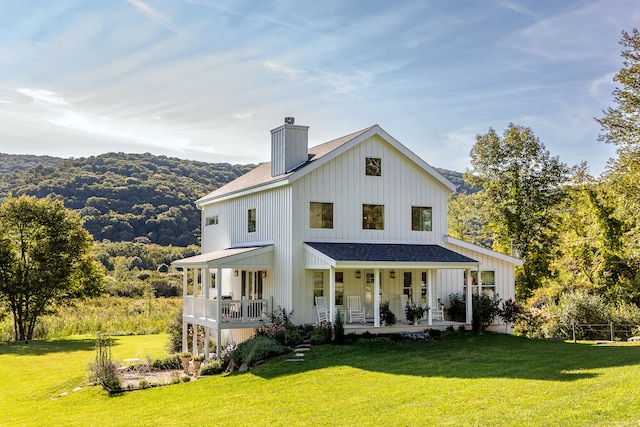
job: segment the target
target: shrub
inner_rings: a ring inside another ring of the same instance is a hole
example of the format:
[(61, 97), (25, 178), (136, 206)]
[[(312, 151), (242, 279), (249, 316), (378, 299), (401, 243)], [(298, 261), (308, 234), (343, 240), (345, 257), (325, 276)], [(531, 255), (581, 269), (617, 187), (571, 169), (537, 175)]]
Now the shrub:
[(420, 305), (408, 301), (405, 306), (405, 311), (406, 319), (410, 322), (414, 323), (423, 317), (425, 312), (425, 308)]
[[(548, 330), (543, 332), (546, 337), (560, 337), (566, 339), (572, 338), (572, 326), (574, 322), (577, 324), (603, 324), (609, 322), (609, 311), (605, 299), (599, 295), (595, 295), (582, 291), (573, 291), (561, 295), (557, 305), (550, 304), (548, 307), (549, 312), (553, 318), (553, 322), (550, 322)], [(576, 338), (581, 339), (590, 338), (591, 336), (581, 328), (577, 326), (576, 331)]]
[(199, 375), (202, 376), (216, 375), (223, 372), (222, 362), (217, 359), (212, 359), (202, 364), (199, 371)]
[(502, 301), (502, 307), (498, 309), (497, 315), (505, 322), (507, 328), (509, 324), (514, 324), (519, 315), (522, 311), (521, 307), (513, 300), (510, 297), (507, 301)]
[(275, 338), (264, 336), (257, 336), (249, 340), (243, 342), (238, 345), (236, 349), (232, 352), (231, 357), (235, 364), (239, 365), (245, 363), (249, 366), (261, 360), (263, 360), (283, 354), (289, 351), (288, 349), (278, 342)]
[(310, 339), (312, 344), (317, 344), (330, 343), (332, 338), (333, 328), (331, 322), (328, 321), (324, 321), (314, 325), (311, 335)]
[(275, 310), (269, 315), (271, 324), (275, 327), (281, 326), (289, 330), (294, 329), (295, 327), (292, 322), (293, 310), (291, 312), (287, 313), (283, 307), (279, 306), (278, 305), (278, 309)]
[(484, 331), (487, 327), (493, 323), (493, 321), (498, 313), (500, 301), (484, 294), (482, 296), (474, 295), (472, 300), (473, 310), (473, 330), (475, 333)]
[(151, 385), (149, 381), (145, 379), (141, 379), (138, 383), (138, 388), (141, 389), (145, 389), (150, 387)]
[(335, 343), (339, 345), (341, 345), (345, 343), (344, 325), (341, 316), (340, 311), (337, 311), (336, 314), (334, 328)]
[(164, 358), (154, 359), (151, 364), (152, 368), (162, 370), (181, 369), (181, 363), (180, 359), (179, 354), (175, 353)]
[(381, 321), (385, 322), (388, 325), (394, 325), (396, 322), (396, 317), (394, 313), (390, 310), (390, 302), (388, 301), (384, 301), (380, 306), (380, 311)]
[(520, 336), (525, 336), (528, 338), (535, 338), (540, 339), (545, 337), (545, 330), (547, 330), (552, 319), (546, 307), (543, 306), (542, 308), (532, 307), (522, 312), (516, 319), (514, 327), (514, 334)]
[(102, 335), (98, 335), (96, 338), (95, 349), (96, 347), (96, 356), (95, 360), (90, 366), (90, 374), (91, 380), (96, 381), (111, 390), (120, 390), (122, 387), (121, 379), (115, 364), (111, 358), (111, 352), (112, 338)]
[(450, 294), (449, 297), (450, 302), (449, 307), (445, 310), (450, 320), (458, 322), (466, 322), (466, 305), (464, 295), (457, 293), (454, 294)]

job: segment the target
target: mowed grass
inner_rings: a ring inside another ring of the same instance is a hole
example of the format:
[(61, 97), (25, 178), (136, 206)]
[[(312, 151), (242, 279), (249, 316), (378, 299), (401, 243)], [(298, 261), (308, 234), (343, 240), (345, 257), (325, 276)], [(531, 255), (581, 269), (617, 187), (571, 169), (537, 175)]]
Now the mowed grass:
[[(0, 425), (67, 425), (162, 426), (183, 425), (206, 426), (218, 425), (241, 426), (329, 426), (498, 425), (502, 426), (537, 425), (639, 425), (640, 418), (640, 346), (632, 344), (601, 345), (529, 340), (517, 337), (488, 334), (479, 336), (468, 335), (429, 342), (384, 343), (371, 341), (341, 347), (326, 345), (313, 347), (302, 362), (287, 362), (285, 356), (264, 363), (251, 372), (205, 378), (192, 382), (131, 392), (111, 397), (99, 387), (85, 387), (87, 364), (94, 358), (93, 337), (76, 337), (55, 341), (0, 345)], [(154, 357), (163, 356), (167, 335), (115, 337), (114, 358), (144, 357), (148, 351)], [(83, 387), (81, 391), (71, 392), (77, 386)]]

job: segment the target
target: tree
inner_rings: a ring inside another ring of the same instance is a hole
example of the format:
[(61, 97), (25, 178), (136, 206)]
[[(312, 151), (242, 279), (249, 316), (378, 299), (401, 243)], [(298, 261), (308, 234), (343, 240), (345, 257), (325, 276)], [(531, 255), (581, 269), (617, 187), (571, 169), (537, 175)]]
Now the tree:
[(32, 339), (37, 320), (42, 316), (54, 312), (57, 306), (71, 304), (75, 299), (100, 294), (102, 287), (102, 265), (90, 258), (93, 241), (87, 231), (83, 229), (79, 215), (66, 209), (60, 201), (24, 196), (15, 198), (10, 195), (0, 206), (0, 297), (7, 305), (13, 315), (15, 339), (28, 342)]
[(472, 169), (466, 178), (470, 181), (482, 186), (490, 203), (488, 208), (492, 211), (488, 225), (493, 234), (493, 249), (503, 253), (518, 255), (524, 260), (524, 265), (516, 271), (516, 289), (519, 298), (526, 298), (551, 275), (549, 265), (553, 257), (558, 216), (555, 207), (563, 198), (562, 186), (568, 180), (569, 168), (556, 157), (552, 157), (549, 152), (529, 128), (510, 123), (501, 138), (492, 128), (487, 134), (476, 136), (476, 142), (470, 152)]
[(635, 288), (636, 294), (640, 288), (640, 193), (637, 188), (640, 177), (640, 32), (634, 28), (631, 33), (623, 31), (620, 43), (624, 48), (621, 53), (623, 60), (623, 66), (613, 79), (622, 86), (614, 88), (613, 95), (615, 106), (607, 109), (603, 118), (595, 120), (600, 124), (603, 133), (599, 135), (599, 140), (616, 145), (618, 157), (610, 162), (602, 180), (605, 195), (601, 198), (606, 204), (602, 207), (609, 211), (607, 221), (618, 223), (620, 232), (616, 237), (619, 248), (615, 248), (617, 253), (624, 254), (623, 259), (614, 260), (618, 265), (622, 264), (626, 265), (623, 277), (630, 288)]

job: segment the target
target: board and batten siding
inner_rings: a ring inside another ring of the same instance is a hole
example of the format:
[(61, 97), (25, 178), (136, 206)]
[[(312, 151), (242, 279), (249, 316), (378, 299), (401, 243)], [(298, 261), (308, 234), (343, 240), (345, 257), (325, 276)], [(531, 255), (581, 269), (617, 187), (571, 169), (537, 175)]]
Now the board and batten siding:
[[(204, 226), (207, 217), (218, 215), (218, 224), (204, 227), (202, 249), (203, 253), (224, 249), (231, 247), (274, 244), (272, 278), (268, 283), (273, 284), (270, 295), (274, 297), (274, 307), (281, 306), (289, 310), (293, 309), (292, 300), (292, 223), (291, 186), (285, 186), (224, 201), (211, 203), (204, 206), (202, 213)], [(248, 232), (248, 210), (256, 208), (256, 232)]]
[[(296, 207), (296, 223), (294, 228), (297, 233), (302, 231), (303, 241), (342, 241), (411, 242), (440, 243), (442, 237), (447, 231), (447, 198), (450, 191), (431, 176), (378, 136), (375, 135), (301, 178), (294, 183), (294, 203)], [(309, 202), (330, 202), (334, 204), (334, 220), (333, 229), (313, 229), (309, 227)], [(384, 205), (384, 230), (363, 230), (362, 225), (362, 204), (377, 204)], [(433, 231), (411, 231), (411, 210), (412, 206), (432, 207)], [(365, 172), (365, 160), (368, 157), (382, 158), (382, 176), (367, 176)]]

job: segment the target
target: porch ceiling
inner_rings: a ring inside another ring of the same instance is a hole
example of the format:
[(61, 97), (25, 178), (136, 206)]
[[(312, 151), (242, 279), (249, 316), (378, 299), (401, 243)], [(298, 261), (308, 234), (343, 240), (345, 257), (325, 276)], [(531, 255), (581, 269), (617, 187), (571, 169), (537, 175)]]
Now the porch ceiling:
[(305, 242), (305, 249), (310, 253), (321, 259), (327, 264), (337, 268), (360, 267), (396, 268), (425, 266), (441, 268), (468, 268), (478, 266), (479, 262), (442, 246), (434, 244), (395, 244), (373, 243), (339, 243)]
[(210, 252), (174, 261), (172, 265), (176, 267), (191, 268), (207, 268), (220, 267), (233, 268), (239, 265), (245, 266), (250, 264), (241, 262), (248, 258), (267, 253), (273, 252), (273, 244), (264, 246), (233, 248)]

